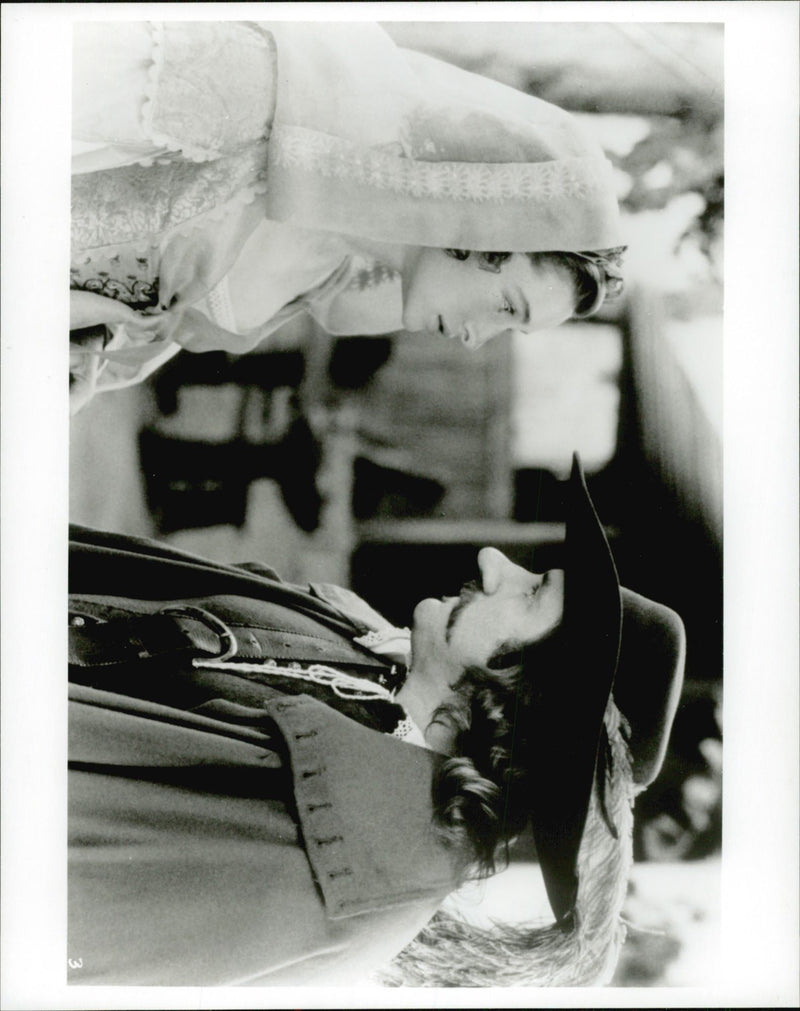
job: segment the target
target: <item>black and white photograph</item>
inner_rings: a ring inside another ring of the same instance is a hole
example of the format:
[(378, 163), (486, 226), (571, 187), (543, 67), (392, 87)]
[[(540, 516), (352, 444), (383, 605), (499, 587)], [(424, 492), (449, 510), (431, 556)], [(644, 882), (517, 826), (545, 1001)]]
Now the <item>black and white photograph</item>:
[(3, 695), (3, 1007), (795, 1006), (798, 999), (797, 328), (798, 4), (556, 3), (526, 4), (4, 4), (3, 483), (5, 633)]

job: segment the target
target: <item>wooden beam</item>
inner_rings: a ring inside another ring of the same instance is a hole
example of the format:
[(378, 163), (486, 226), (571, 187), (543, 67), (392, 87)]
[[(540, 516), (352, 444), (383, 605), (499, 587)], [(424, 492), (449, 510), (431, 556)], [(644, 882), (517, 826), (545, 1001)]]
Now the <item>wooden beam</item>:
[(359, 524), (356, 531), (358, 543), (393, 543), (441, 545), (450, 544), (557, 544), (564, 540), (565, 527), (563, 523), (518, 523), (508, 520), (480, 519), (399, 519), (395, 520), (373, 520)]

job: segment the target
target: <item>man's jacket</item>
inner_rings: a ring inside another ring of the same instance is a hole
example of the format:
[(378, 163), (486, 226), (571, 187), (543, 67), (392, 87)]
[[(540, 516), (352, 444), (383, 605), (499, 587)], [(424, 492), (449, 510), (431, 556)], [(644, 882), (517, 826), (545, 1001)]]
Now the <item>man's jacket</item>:
[(237, 658), (337, 664), (352, 673), (373, 676), (383, 662), (351, 641), (364, 627), (312, 592), (281, 583), (269, 569), (255, 571), (209, 562), (149, 541), (73, 528), (70, 555), (69, 961), (71, 983), (136, 985), (353, 984), (392, 957), (418, 932), (457, 883), (454, 859), (434, 836), (429, 786), (438, 756), (363, 725), (307, 693), (290, 694), (265, 679), (202, 667), (225, 647), (225, 637), (197, 618), (196, 608), (222, 618), (237, 640)]

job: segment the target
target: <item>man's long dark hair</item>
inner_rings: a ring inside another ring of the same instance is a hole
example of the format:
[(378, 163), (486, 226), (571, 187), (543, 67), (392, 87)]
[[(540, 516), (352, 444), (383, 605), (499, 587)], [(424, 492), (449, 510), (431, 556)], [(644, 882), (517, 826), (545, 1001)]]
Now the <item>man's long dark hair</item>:
[[(442, 909), (380, 976), (380, 981), (389, 986), (490, 986), (505, 985), (576, 986), (608, 982), (625, 933), (619, 917), (632, 858), (632, 778), (623, 717), (610, 700), (604, 720), (604, 798), (595, 787), (578, 858), (579, 882), (578, 899), (571, 929), (565, 930), (551, 921), (480, 928)], [(526, 710), (535, 703), (527, 656), (522, 664), (519, 649), (509, 643), (483, 668), (468, 668), (453, 687), (453, 699), (436, 711), (433, 719), (454, 729), (455, 755), (442, 762), (432, 786), (436, 829), (447, 845), (461, 855), (463, 880), (488, 877), (507, 863), (510, 843), (523, 831), (530, 816), (527, 785), (529, 774)], [(546, 663), (547, 646), (536, 647), (537, 662)], [(617, 839), (608, 828), (609, 818), (614, 822)]]

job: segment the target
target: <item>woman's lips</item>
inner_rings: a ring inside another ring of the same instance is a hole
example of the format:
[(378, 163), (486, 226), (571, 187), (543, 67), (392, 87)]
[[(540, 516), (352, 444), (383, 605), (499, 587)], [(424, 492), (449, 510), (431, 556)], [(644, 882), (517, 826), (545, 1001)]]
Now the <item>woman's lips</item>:
[(462, 331), (458, 332), (450, 330), (446, 323), (441, 315), (436, 317), (436, 330), (443, 336), (450, 340), (458, 340), (466, 346), (471, 345), (467, 331)]
[(440, 333), (448, 339), (451, 340), (459, 336), (448, 328), (441, 314), (438, 318), (438, 328)]

